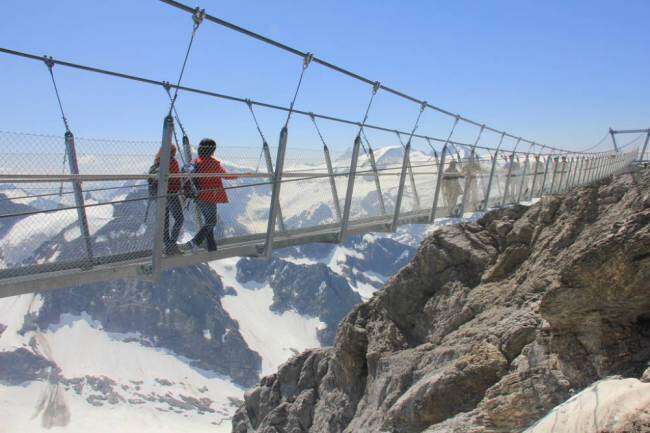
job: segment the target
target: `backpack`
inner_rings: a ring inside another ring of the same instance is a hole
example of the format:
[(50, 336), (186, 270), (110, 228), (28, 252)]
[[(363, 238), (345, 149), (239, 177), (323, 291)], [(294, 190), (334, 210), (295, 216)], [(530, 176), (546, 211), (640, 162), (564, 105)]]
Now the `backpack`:
[(149, 168), (148, 173), (150, 175), (156, 175), (156, 177), (147, 177), (148, 189), (148, 193), (150, 197), (156, 197), (158, 190), (158, 181), (157, 176), (159, 169), (159, 165), (155, 163)]
[[(183, 182), (183, 188), (185, 195), (189, 197), (196, 198), (200, 189), (200, 178), (191, 178), (190, 182)], [(196, 161), (192, 161), (184, 166), (182, 170), (183, 172), (191, 174), (196, 173), (197, 171)]]

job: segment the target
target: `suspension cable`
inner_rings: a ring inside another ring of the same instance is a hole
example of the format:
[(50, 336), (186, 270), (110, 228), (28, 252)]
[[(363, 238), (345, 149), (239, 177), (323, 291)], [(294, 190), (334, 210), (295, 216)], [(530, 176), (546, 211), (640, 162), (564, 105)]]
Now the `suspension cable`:
[(313, 124), (322, 143), (326, 148), (327, 146), (327, 145), (322, 134), (318, 125), (312, 112), (310, 115), (310, 118)]
[[(251, 114), (257, 130), (262, 140), (263, 146), (268, 146), (267, 141), (263, 133), (259, 123), (256, 115), (254, 111), (252, 102), (250, 99), (246, 99), (246, 104), (248, 107)], [(255, 173), (259, 173), (259, 167), (260, 167), (264, 151), (264, 147), (261, 148), (255, 171)]]
[(59, 93), (57, 84), (54, 76), (53, 69), (55, 63), (52, 57), (43, 56), (43, 60), (48, 69), (57, 100), (60, 111), (61, 117), (65, 127), (66, 132), (70, 132), (70, 130), (67, 118), (65, 114), (61, 98)]
[[(159, 86), (163, 86), (166, 82), (143, 77), (75, 63), (57, 59), (50, 57), (51, 61), (55, 64), (94, 73), (130, 80), (146, 84)], [(195, 88), (182, 85), (176, 85), (169, 83), (170, 88), (231, 101), (240, 102), (246, 102), (247, 99), (203, 89)], [(43, 61), (43, 57), (38, 55), (9, 49), (0, 47), (0, 53), (3, 53), (32, 60)], [(322, 119), (340, 123), (359, 126), (359, 122), (329, 115), (314, 113), (315, 117)], [(251, 100), (252, 104), (262, 107), (288, 112), (290, 108), (261, 101)], [(436, 137), (414, 134), (415, 137), (436, 141), (441, 143), (462, 144), (454, 141), (441, 139)], [(386, 132), (394, 132), (394, 128), (390, 128), (372, 124), (364, 123), (364, 127)], [(293, 108), (293, 113), (308, 116), (309, 112)], [(566, 150), (545, 146), (549, 150), (568, 152)], [(477, 146), (486, 150), (494, 150), (494, 148), (482, 146)], [(509, 134), (499, 131), (498, 133), (509, 137), (513, 137)], [(486, 130), (493, 130), (486, 126)], [(588, 152), (576, 152), (579, 153), (590, 153)], [(521, 139), (528, 143), (530, 141)], [(377, 81), (375, 84), (380, 85)]]
[[(58, 104), (60, 111), (61, 117), (65, 127), (66, 133), (70, 133), (69, 125), (63, 106), (61, 98), (59, 93), (58, 88), (55, 77), (54, 78), (53, 68), (55, 64), (52, 57), (44, 56), (43, 57), (44, 62), (48, 69), (51, 80)], [(62, 162), (62, 175), (65, 175), (68, 152), (67, 145), (65, 149)], [(63, 193), (63, 181), (61, 181), (59, 189), (59, 198), (62, 199)]]
[(179, 86), (183, 77), (188, 60), (189, 56), (196, 33), (199, 27), (205, 16), (205, 10), (197, 7), (194, 11), (192, 15), (193, 23), (193, 27), (187, 49), (184, 58), (175, 89), (174, 96), (170, 102), (169, 115), (171, 115), (173, 109), (178, 96)]
[(291, 101), (287, 115), (284, 127), (288, 127), (290, 119), (292, 115), (294, 108), (295, 102), (302, 84), (304, 74), (309, 65), (314, 57), (312, 53), (306, 53), (303, 59), (302, 67), (298, 82)]
[(267, 141), (263, 133), (261, 128), (254, 110), (253, 107), (252, 101), (248, 99), (247, 98), (245, 102), (251, 114), (253, 120), (255, 124), (257, 130), (262, 140), (263, 144), (267, 144)]
[[(303, 57), (308, 54), (275, 40), (239, 26), (209, 14), (205, 14), (206, 20), (221, 26), (245, 35), (293, 54)], [(352, 78), (368, 84), (373, 84), (372, 80), (368, 78), (314, 56), (313, 61), (327, 68)], [(447, 116), (453, 117), (475, 126), (480, 127), (481, 123), (460, 115), (427, 103), (427, 107)], [(399, 97), (414, 103), (421, 104), (426, 101), (420, 100), (405, 93), (384, 85), (380, 85), (382, 89)], [(190, 13), (194, 12), (192, 8), (176, 0), (159, 0), (162, 2), (178, 9)], [(508, 137), (515, 139), (520, 138), (503, 131), (498, 130), (492, 127), (487, 126), (484, 128), (498, 134), (504, 133)], [(562, 151), (562, 149), (546, 146), (549, 150)], [(530, 144), (530, 140), (520, 139), (525, 142)]]
[(358, 136), (362, 132), (364, 128), (369, 115), (370, 109), (374, 100), (374, 98), (378, 91), (381, 87), (381, 84), (377, 81), (373, 83), (373, 84), (371, 96), (367, 106), (365, 112), (362, 122), (359, 125), (359, 129)]

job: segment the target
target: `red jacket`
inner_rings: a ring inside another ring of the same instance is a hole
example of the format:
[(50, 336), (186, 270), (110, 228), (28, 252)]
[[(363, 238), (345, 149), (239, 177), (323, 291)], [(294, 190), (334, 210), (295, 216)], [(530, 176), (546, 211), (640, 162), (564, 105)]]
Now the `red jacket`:
[[(170, 178), (168, 184), (168, 193), (178, 193), (181, 188), (181, 178)], [(171, 174), (177, 174), (180, 172), (178, 163), (175, 158), (170, 159), (169, 172)]]
[[(222, 179), (227, 179), (231, 180), (237, 178), (237, 176), (232, 175), (230, 176), (201, 177), (197, 178), (198, 190), (198, 200), (201, 201), (215, 204), (222, 203), (228, 203), (228, 198), (223, 186)], [(221, 165), (219, 161), (211, 157), (207, 158), (203, 158), (199, 157), (194, 161), (195, 173), (220, 173), (225, 174), (226, 172)]]

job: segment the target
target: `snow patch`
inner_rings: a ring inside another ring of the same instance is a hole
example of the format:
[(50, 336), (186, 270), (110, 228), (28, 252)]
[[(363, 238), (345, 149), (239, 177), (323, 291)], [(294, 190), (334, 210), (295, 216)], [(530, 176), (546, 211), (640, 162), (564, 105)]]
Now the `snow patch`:
[(240, 332), (249, 347), (260, 354), (262, 358), (262, 375), (267, 375), (276, 371), (279, 366), (292, 356), (309, 348), (321, 347), (316, 334), (318, 330), (323, 329), (326, 325), (317, 318), (303, 316), (294, 311), (288, 311), (278, 314), (271, 311), (270, 307), (273, 301), (273, 289), (267, 285), (256, 283), (242, 284), (236, 280), (236, 265), (239, 258), (233, 258), (210, 263), (211, 268), (221, 276), (223, 284), (234, 288), (236, 295), (225, 296), (222, 300), (222, 305), (229, 315), (239, 323)]

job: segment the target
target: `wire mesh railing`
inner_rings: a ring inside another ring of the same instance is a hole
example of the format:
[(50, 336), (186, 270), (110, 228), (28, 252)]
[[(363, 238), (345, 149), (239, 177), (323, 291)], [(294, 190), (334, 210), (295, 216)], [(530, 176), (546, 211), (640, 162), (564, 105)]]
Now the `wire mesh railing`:
[[(512, 151), (473, 152), (461, 155), (445, 146), (434, 154), (412, 154), (400, 146), (366, 150), (359, 155), (353, 167), (350, 152), (330, 155), (326, 150), (288, 148), (280, 183), (274, 182), (274, 172), (266, 168), (259, 148), (219, 146), (215, 154), (224, 172), (185, 172), (188, 161), (177, 161), (178, 170), (166, 176), (168, 191), (163, 195), (149, 186), (160, 174), (150, 170), (160, 145), (154, 141), (76, 140), (75, 154), (79, 160), (77, 174), (70, 174), (70, 164), (62, 164), (63, 158), (69, 159), (64, 138), (0, 132), (2, 172), (0, 176), (0, 280), (67, 270), (89, 272), (100, 265), (138, 263), (144, 276), (157, 248), (163, 260), (179, 256), (191, 256), (206, 248), (205, 244), (190, 252), (178, 250), (209, 222), (196, 212), (202, 197), (217, 178), (226, 200), (219, 200), (214, 232), (218, 249), (202, 258), (241, 254), (241, 245), (253, 245), (248, 254), (264, 254), (273, 189), (281, 186), (274, 236), (275, 242), (335, 242), (344, 224), (353, 232), (394, 229), (396, 225), (411, 223), (430, 223), (440, 218), (462, 218), (491, 208), (529, 202), (546, 194), (556, 194), (616, 174), (639, 156), (637, 148), (621, 153), (547, 155)], [(347, 222), (340, 211), (348, 201), (350, 210)], [(166, 233), (158, 247), (153, 241), (160, 232)], [(163, 200), (163, 214), (155, 212)], [(81, 198), (75, 195), (76, 186), (81, 190)]]

